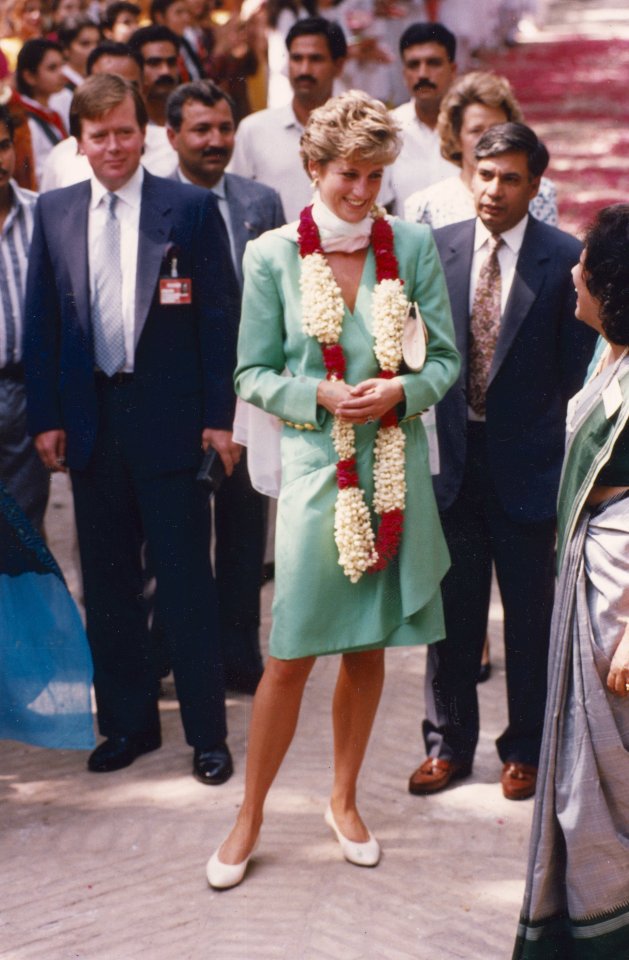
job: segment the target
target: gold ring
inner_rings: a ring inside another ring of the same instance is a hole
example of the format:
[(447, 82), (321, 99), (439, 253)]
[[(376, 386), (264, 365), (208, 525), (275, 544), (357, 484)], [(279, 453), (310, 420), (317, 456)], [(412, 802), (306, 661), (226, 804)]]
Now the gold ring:
[(629, 682), (626, 682), (625, 684), (625, 688), (628, 693), (629, 691)]

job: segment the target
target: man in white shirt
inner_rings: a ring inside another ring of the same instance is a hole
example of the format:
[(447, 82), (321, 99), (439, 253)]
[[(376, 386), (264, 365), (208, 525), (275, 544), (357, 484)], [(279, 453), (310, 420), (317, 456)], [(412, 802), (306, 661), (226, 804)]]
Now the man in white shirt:
[(210, 567), (207, 496), (196, 479), (203, 451), (214, 448), (229, 476), (241, 453), (231, 436), (235, 399), (232, 385), (239, 296), (224, 224), (209, 192), (152, 175), (140, 165), (147, 115), (138, 89), (118, 76), (90, 76), (74, 95), (72, 129), (91, 167), (90, 180), (40, 196), (36, 209), (25, 300), (25, 362), (29, 432), (47, 469), (70, 471), (82, 565), (88, 636), (92, 650), (99, 728), (105, 739), (89, 758), (88, 770), (102, 774), (130, 765), (138, 756), (161, 746), (158, 695), (142, 593), (141, 547), (146, 540), (157, 582), (157, 607), (166, 634), (187, 743), (194, 748), (193, 773), (204, 784), (221, 784), (231, 776), (232, 762), (226, 743), (224, 680), (219, 644), (216, 593)]
[(470, 774), (480, 730), (476, 684), (488, 619), (493, 564), (503, 605), (509, 725), (495, 743), (503, 766), (501, 780), (504, 797), (514, 801), (534, 794), (546, 696), (546, 666), (553, 595), (556, 500), (563, 457), (567, 401), (581, 386), (595, 343), (594, 333), (574, 320), (575, 294), (571, 273), (582, 249), (577, 239), (529, 216), (528, 209), (548, 160), (548, 153), (531, 129), (522, 124), (506, 123), (489, 128), (476, 145), (477, 166), (473, 181), (477, 217), (434, 231), (451, 300), (458, 349), (463, 357), (460, 378), (436, 408), (441, 473), (434, 477), (435, 492), (452, 564), (442, 583), (446, 638), (429, 648), (425, 695), (427, 715), (423, 727), (427, 758), (412, 775), (408, 789), (415, 794), (431, 794)]
[(293, 92), (292, 102), (284, 107), (259, 111), (244, 118), (238, 129), (238, 135), (229, 171), (272, 187), (279, 193), (287, 220), (295, 220), (303, 208), (311, 202), (312, 186), (299, 155), (299, 141), (312, 110), (326, 102), (332, 94), (334, 80), (342, 73), (347, 53), (347, 44), (342, 30), (335, 22), (317, 17), (297, 21), (287, 35), (286, 44), (289, 54), (289, 79)]
[(410, 101), (394, 109), (392, 113), (403, 129), (403, 147), (391, 170), (395, 214), (403, 216), (405, 200), (414, 192), (445, 178), (459, 173), (459, 168), (442, 157), (437, 122), (441, 102), (456, 74), (456, 37), (440, 23), (415, 23), (407, 28), (400, 39), (400, 52), (402, 60), (404, 80), (411, 97)]

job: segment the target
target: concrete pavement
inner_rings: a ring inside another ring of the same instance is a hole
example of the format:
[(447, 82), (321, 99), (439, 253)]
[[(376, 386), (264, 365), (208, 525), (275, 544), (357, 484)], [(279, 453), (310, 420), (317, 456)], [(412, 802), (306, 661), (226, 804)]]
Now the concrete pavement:
[[(307, 687), (300, 724), (293, 747), (270, 796), (260, 846), (242, 887), (215, 893), (206, 886), (204, 862), (229, 828), (241, 798), (250, 697), (234, 696), (228, 702), (229, 740), (237, 770), (231, 781), (217, 789), (200, 785), (190, 776), (191, 752), (184, 742), (172, 685), (160, 706), (165, 745), (122, 771), (102, 776), (86, 772), (84, 753), (49, 751), (10, 742), (0, 743), (0, 959), (8, 960), (364, 960), (509, 960), (521, 898), (532, 801), (507, 802), (498, 787), (500, 764), (493, 745), (506, 720), (499, 603), (492, 607), (491, 633), (494, 675), (481, 689), (483, 730), (473, 777), (437, 796), (422, 799), (408, 795), (406, 780), (423, 755), (420, 738), (424, 652), (415, 648), (388, 652), (387, 681), (361, 783), (361, 807), (385, 854), (377, 870), (364, 870), (345, 863), (323, 817), (331, 779), (330, 705), (337, 658), (321, 658)], [(49, 537), (74, 589), (78, 588), (73, 557), (71, 510), (66, 478), (56, 476), (48, 516)], [(264, 587), (264, 635), (268, 633), (272, 584)]]

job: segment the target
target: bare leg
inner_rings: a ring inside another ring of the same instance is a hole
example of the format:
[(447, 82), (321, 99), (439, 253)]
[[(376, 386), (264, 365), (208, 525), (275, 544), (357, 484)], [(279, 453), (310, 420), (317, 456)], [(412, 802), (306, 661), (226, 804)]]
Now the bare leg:
[(356, 842), (367, 842), (369, 833), (358, 812), (356, 805), (356, 785), (380, 699), (384, 678), (384, 649), (343, 654), (333, 701), (334, 759), (334, 780), (330, 802), (336, 823), (345, 837)]
[(240, 864), (250, 853), (256, 841), (263, 819), (263, 807), (268, 792), (293, 738), (297, 723), (304, 687), (315, 661), (315, 657), (284, 661), (269, 657), (255, 695), (249, 731), (244, 799), (234, 827), (220, 849), (219, 858), (223, 864)]
[(485, 638), (484, 644), (481, 657), (481, 666), (485, 666), (490, 664), (490, 656), (489, 635), (487, 634)]

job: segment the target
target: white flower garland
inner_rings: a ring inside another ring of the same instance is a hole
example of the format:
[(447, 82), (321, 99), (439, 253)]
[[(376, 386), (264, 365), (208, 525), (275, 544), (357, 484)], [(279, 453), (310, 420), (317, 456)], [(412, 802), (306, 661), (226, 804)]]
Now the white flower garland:
[[(341, 292), (326, 258), (319, 251), (303, 256), (301, 263), (300, 287), (302, 300), (302, 325), (305, 333), (325, 346), (338, 344), (341, 336), (345, 307)], [(374, 533), (364, 491), (358, 486), (347, 486), (338, 491), (335, 512), (335, 539), (339, 554), (339, 563), (352, 583), (357, 582), (366, 570), (378, 562)], [(374, 330), (374, 351), (382, 371), (396, 374), (402, 361), (402, 337), (408, 302), (400, 279), (386, 279), (376, 284), (372, 296), (372, 311)], [(376, 438), (374, 456), (374, 509), (378, 516), (392, 510), (404, 511), (406, 496), (405, 465), (405, 434), (399, 426), (380, 427)], [(354, 425), (335, 416), (331, 435), (339, 461), (353, 460), (356, 453)]]
[[(372, 295), (372, 308), (374, 328), (374, 351), (382, 369), (396, 373), (402, 363), (402, 347), (404, 324), (408, 309), (408, 302), (402, 282), (398, 279), (386, 279), (377, 284)], [(400, 426), (380, 428), (376, 438), (374, 468), (374, 510), (379, 515), (395, 509), (404, 510), (406, 494), (405, 467), (405, 435)]]
[(402, 347), (404, 324), (409, 302), (405, 294), (402, 282), (398, 279), (386, 279), (376, 285), (372, 295), (372, 310), (374, 329), (374, 352), (382, 369), (396, 374), (402, 362)]
[(340, 289), (336, 283), (328, 262), (321, 253), (313, 253), (303, 259), (300, 280), (300, 286), (302, 302), (302, 325), (306, 334), (315, 337), (321, 344), (334, 344), (339, 342), (344, 316), (344, 303)]

